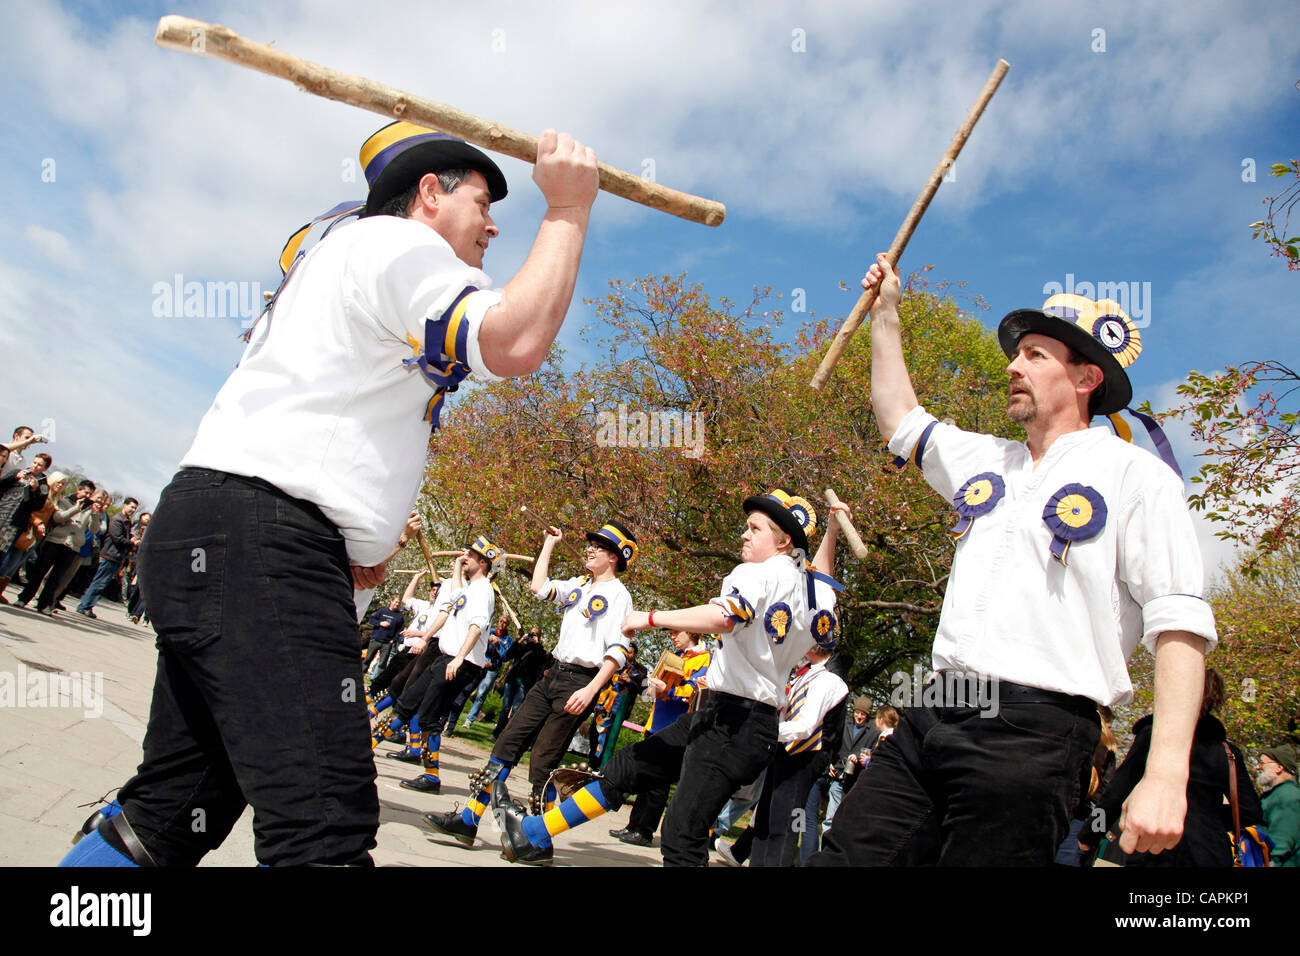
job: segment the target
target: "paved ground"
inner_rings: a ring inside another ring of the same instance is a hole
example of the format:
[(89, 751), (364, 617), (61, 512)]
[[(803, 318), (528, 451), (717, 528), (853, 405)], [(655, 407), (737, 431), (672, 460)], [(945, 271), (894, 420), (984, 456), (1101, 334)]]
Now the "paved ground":
[[(156, 660), (152, 629), (131, 623), (120, 604), (101, 602), (94, 621), (72, 612), (76, 600), (68, 600), (68, 610), (51, 619), (30, 611), (0, 605), (0, 866), (53, 865), (63, 856), (96, 799), (124, 782), (136, 769), (147, 716)], [(480, 827), (479, 842), (471, 851), (428, 830), (418, 819), (425, 810), (445, 810), (467, 799), (467, 775), (482, 765), (485, 753), (455, 738), (444, 740), (441, 758), (443, 793), (435, 798), (400, 789), (398, 781), (413, 774), (410, 765), (376, 757), (382, 817), (374, 859), (381, 866), (510, 866), (500, 855), (499, 836), (490, 813)], [(560, 838), (555, 851), (555, 866), (659, 866), (659, 849), (627, 846), (608, 836), (608, 830), (626, 825), (627, 808)], [(243, 816), (223, 846), (204, 861), (205, 866), (255, 866), (250, 811)], [(516, 796), (526, 796), (527, 784), (519, 771)], [(69, 675), (61, 691), (50, 678)], [(5, 595), (15, 601), (18, 589), (12, 586)]]

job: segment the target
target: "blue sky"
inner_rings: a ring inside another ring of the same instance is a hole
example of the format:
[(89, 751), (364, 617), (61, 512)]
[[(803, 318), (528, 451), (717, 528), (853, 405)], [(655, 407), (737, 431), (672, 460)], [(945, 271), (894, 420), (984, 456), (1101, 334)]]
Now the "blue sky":
[[(609, 279), (685, 270), (710, 293), (746, 303), (753, 285), (803, 297), (817, 315), (845, 315), (864, 267), (890, 239), (999, 56), (1012, 68), (903, 257), (904, 271), (933, 263), (931, 278), (961, 281), (989, 302), (988, 323), (1014, 308), (1041, 304), (1048, 282), (1124, 282), (1151, 289), (1143, 354), (1132, 370), (1136, 398), (1163, 407), (1186, 372), (1260, 357), (1297, 357), (1296, 279), (1248, 235), (1264, 197), (1280, 191), (1267, 166), (1295, 156), (1300, 117), (1300, 6), (1257, 3), (933, 3), (420, 4), (194, 3), (183, 9), (152, 4), (37, 4), (0, 11), (0, 74), (7, 88), (0, 166), (10, 213), (0, 225), (0, 354), (6, 356), (0, 425), (56, 423), (55, 461), (76, 462), (109, 487), (152, 504), (188, 445), (198, 421), (239, 356), (238, 319), (156, 315), (154, 285), (174, 280), (276, 284), (276, 255), (291, 230), (337, 201), (362, 194), (346, 177), (361, 142), (384, 118), (304, 94), (285, 81), (152, 45), (156, 18), (172, 11), (221, 24), (281, 49), (535, 133), (549, 125), (572, 132), (611, 164), (639, 173), (652, 158), (658, 181), (726, 202), (728, 219), (719, 229), (685, 223), (603, 194), (594, 213), (578, 296), (600, 297)], [(504, 233), (489, 252), (486, 269), (502, 285), (524, 259), (543, 207), (524, 163), (502, 160), (512, 194), (493, 211)], [(560, 341), (580, 356), (579, 329), (593, 320), (591, 308), (575, 303)], [(1175, 433), (1186, 471), (1194, 449)]]

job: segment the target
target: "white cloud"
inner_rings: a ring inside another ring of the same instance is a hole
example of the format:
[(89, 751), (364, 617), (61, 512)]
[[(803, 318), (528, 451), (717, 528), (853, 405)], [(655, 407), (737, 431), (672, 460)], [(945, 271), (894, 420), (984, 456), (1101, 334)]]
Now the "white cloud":
[(67, 271), (80, 271), (83, 267), (82, 258), (72, 247), (67, 237), (58, 232), (35, 225), (27, 225), (23, 232), (23, 237), (29, 245), (55, 266)]

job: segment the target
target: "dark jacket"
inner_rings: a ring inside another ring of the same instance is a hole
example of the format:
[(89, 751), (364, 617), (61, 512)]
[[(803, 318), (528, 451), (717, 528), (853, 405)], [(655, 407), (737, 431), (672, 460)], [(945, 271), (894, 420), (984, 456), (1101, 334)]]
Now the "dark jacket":
[[(854, 724), (850, 713), (835, 758), (836, 775), (843, 775), (847, 767), (849, 756), (853, 754), (861, 755), (874, 748), (879, 738), (879, 731), (873, 717), (869, 717), (863, 726), (859, 728)], [(855, 773), (860, 770), (860, 766), (855, 765)]]
[[(1127, 866), (1229, 867), (1233, 864), (1228, 834), (1233, 825), (1231, 810), (1225, 799), (1229, 792), (1229, 768), (1225, 748), (1226, 730), (1214, 716), (1205, 716), (1197, 722), (1191, 750), (1187, 794), (1187, 811), (1182, 839), (1174, 848), (1158, 854), (1131, 854), (1126, 857)], [(1118, 824), (1123, 803), (1143, 776), (1150, 748), (1152, 718), (1149, 714), (1135, 724), (1133, 746), (1096, 803), (1111, 830)], [(1240, 750), (1230, 744), (1237, 770), (1237, 788), (1241, 828), (1263, 822), (1261, 803)], [(1095, 846), (1104, 834), (1086, 825), (1078, 838), (1086, 845)]]
[(100, 561), (107, 561), (122, 562), (129, 555), (131, 548), (130, 534), (132, 526), (130, 520), (119, 513), (110, 518), (107, 537), (100, 551)]
[[(405, 618), (401, 610), (395, 611), (385, 607), (374, 613), (368, 622), (373, 629), (369, 635), (370, 640), (382, 643), (391, 643), (400, 633), (405, 626)], [(381, 623), (386, 620), (390, 622), (390, 627), (384, 628)]]
[(552, 656), (539, 641), (525, 641), (519, 638), (507, 652), (504, 663), (511, 665), (506, 678), (520, 681), (526, 691), (534, 684), (552, 661)]

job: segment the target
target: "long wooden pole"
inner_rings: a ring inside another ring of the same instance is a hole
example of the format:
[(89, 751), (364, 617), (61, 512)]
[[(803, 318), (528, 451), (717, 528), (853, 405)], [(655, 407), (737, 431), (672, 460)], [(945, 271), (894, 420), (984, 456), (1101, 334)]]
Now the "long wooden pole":
[[(480, 118), (462, 110), (361, 77), (328, 68), (245, 38), (226, 27), (171, 14), (159, 20), (154, 43), (165, 48), (220, 59), (290, 81), (309, 93), (448, 133), (481, 147), (534, 164), (537, 154), (537, 137)], [(723, 204), (669, 188), (598, 161), (600, 188), (626, 199), (703, 225), (718, 226), (724, 221), (726, 210)]]
[[(887, 254), (888, 261), (895, 268), (916, 227), (938, 189), (945, 175), (956, 159), (989, 101), (997, 89), (1010, 64), (1005, 60), (999, 60), (978, 98), (955, 135), (943, 157), (932, 172), (928, 180), (896, 234)], [(840, 360), (850, 340), (861, 324), (875, 300), (879, 286), (879, 283), (863, 293), (835, 336), (810, 384), (812, 390), (821, 391)]]

